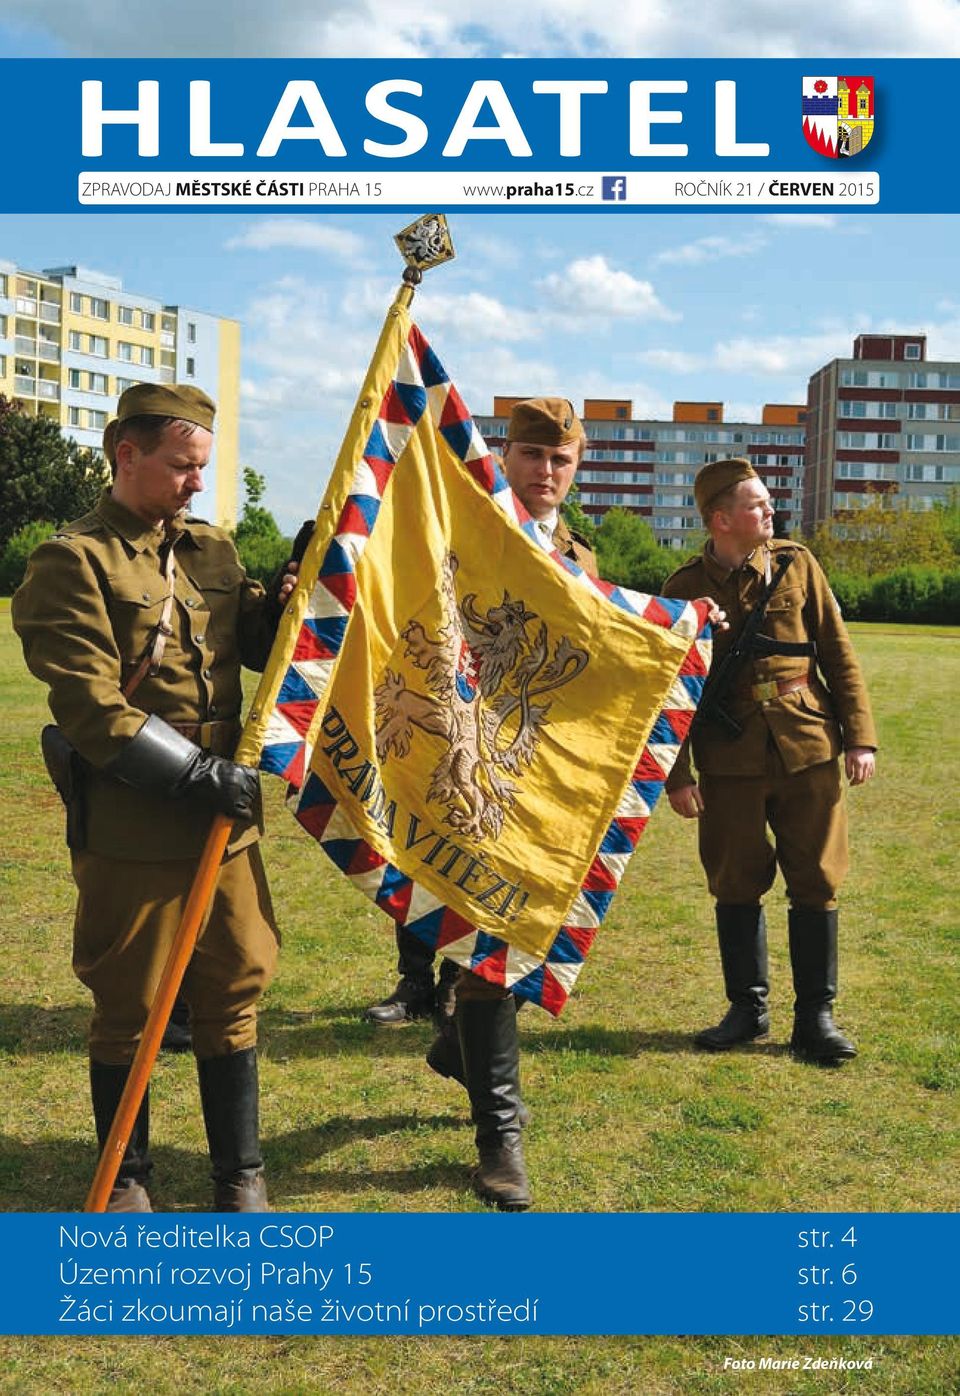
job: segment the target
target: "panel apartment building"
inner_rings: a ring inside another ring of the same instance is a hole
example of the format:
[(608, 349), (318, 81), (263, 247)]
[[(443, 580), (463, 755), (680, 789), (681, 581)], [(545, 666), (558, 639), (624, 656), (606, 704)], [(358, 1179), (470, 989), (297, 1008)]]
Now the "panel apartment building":
[(851, 359), (835, 359), (814, 373), (808, 386), (806, 463), (803, 526), (807, 534), (825, 519), (853, 512), (878, 495), (893, 507), (928, 509), (947, 498), (960, 482), (960, 362), (926, 360), (926, 336), (916, 335), (857, 335)]
[(26, 412), (50, 417), (81, 445), (100, 449), (103, 429), (115, 411), (119, 394), (134, 383), (193, 382), (217, 400), (218, 414), (213, 455), (206, 472), (201, 515), (228, 528), (237, 522), (239, 461), (238, 457), (240, 329), (238, 322), (127, 292), (120, 279), (79, 266), (57, 267), (35, 272), (0, 259), (0, 393), (19, 401)]
[[(761, 422), (725, 422), (722, 402), (676, 402), (671, 421), (635, 419), (631, 400), (586, 399), (582, 415), (588, 443), (577, 479), (583, 510), (597, 523), (610, 508), (623, 508), (648, 520), (661, 546), (677, 548), (692, 547), (702, 532), (702, 523), (694, 501), (693, 482), (698, 469), (707, 462), (735, 455), (747, 455), (766, 485), (788, 532), (798, 528), (801, 521), (806, 410), (802, 405), (768, 404), (762, 409)], [(493, 450), (502, 448), (511, 407), (522, 398), (496, 396), (492, 416), (477, 416), (476, 422)]]

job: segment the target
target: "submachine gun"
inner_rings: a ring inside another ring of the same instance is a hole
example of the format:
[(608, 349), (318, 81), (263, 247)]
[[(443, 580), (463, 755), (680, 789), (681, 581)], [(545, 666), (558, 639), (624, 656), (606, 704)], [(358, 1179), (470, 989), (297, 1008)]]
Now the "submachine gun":
[(775, 570), (762, 589), (756, 604), (745, 620), (740, 630), (719, 664), (711, 667), (690, 731), (692, 736), (708, 722), (717, 724), (730, 739), (741, 736), (743, 725), (730, 713), (727, 704), (745, 666), (753, 659), (781, 655), (814, 656), (816, 652), (814, 641), (798, 642), (777, 641), (761, 633), (769, 603), (784, 574), (794, 560), (795, 552), (783, 552), (778, 555)]

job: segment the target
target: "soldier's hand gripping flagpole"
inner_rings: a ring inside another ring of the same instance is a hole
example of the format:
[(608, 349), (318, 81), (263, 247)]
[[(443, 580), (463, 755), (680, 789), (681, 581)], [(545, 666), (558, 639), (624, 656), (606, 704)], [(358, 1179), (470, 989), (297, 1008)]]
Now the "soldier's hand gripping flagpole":
[[(210, 829), (175, 939), (172, 945), (124, 1089), (85, 1202), (85, 1213), (104, 1212), (145, 1094), (167, 1022), (216, 887), (223, 857), (231, 835), (232, 819), (217, 814)], [(355, 434), (357, 420), (370, 409), (369, 384), (392, 336), (392, 324), (400, 310), (408, 308), (425, 269), (454, 257), (444, 215), (426, 215), (395, 237), (406, 264), (402, 283), (389, 310), (338, 455), (338, 467)], [(286, 667), (275, 662), (277, 654), (286, 654), (296, 636), (313, 582), (310, 568), (301, 566), (299, 578), (281, 619), (270, 658), (233, 758), (240, 765), (257, 766), (269, 714), (276, 697), (276, 683), (270, 679)], [(321, 556), (332, 537), (337, 519), (335, 494), (339, 472), (335, 467), (321, 504), (309, 550), (311, 557)]]

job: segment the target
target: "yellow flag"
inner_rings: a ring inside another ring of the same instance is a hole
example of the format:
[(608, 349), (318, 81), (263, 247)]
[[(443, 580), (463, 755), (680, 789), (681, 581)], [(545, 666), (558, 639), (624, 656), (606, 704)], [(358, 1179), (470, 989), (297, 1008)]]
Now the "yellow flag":
[(693, 605), (638, 596), (589, 579), (572, 563), (546, 550), (432, 350), (399, 303), (392, 308), (319, 516), (318, 526), (254, 707), (263, 746), (261, 765), (290, 779), (294, 812), (347, 876), (391, 915), (443, 954), (557, 1012), (568, 994), (691, 718), (705, 668), (702, 611)]

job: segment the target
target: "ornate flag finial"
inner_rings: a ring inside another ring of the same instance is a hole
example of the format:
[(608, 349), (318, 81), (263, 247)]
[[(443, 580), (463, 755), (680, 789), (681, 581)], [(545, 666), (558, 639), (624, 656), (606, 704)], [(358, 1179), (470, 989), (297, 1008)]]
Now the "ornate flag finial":
[(415, 285), (421, 280), (423, 271), (452, 259), (456, 256), (446, 217), (441, 213), (429, 213), (422, 216), (395, 235), (395, 242), (406, 264), (404, 280)]

